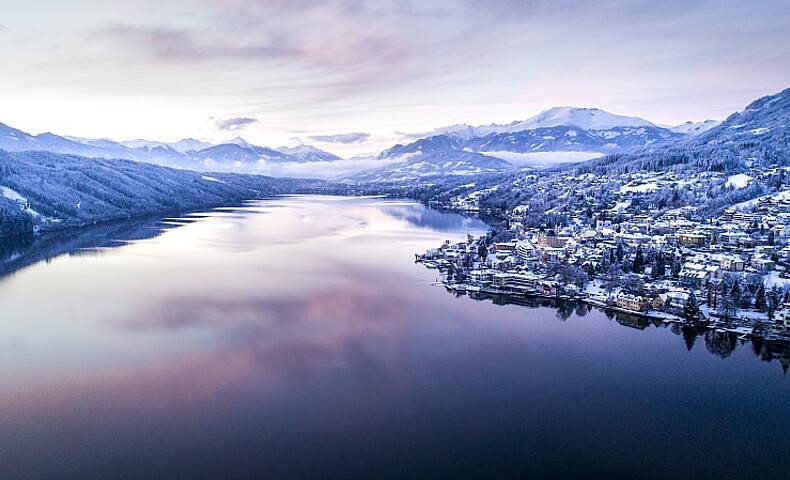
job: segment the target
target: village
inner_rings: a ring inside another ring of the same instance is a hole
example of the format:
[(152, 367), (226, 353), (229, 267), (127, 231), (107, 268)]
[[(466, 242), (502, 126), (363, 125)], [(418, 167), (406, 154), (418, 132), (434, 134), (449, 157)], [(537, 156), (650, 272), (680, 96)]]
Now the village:
[(790, 342), (790, 190), (786, 189), (726, 209), (716, 218), (696, 220), (683, 209), (669, 210), (657, 216), (645, 212), (639, 201), (647, 188), (660, 188), (658, 181), (637, 180), (618, 189), (614, 204), (593, 205), (580, 203), (565, 226), (528, 227), (524, 220), (529, 211), (517, 208), (509, 212), (502, 228), (480, 237), (469, 236), (465, 242), (443, 244), (417, 256), (417, 261), (440, 271), (442, 284), (452, 291), (507, 296), (514, 298), (551, 298), (560, 301), (580, 301), (604, 309), (661, 321), (699, 325), (745, 337)]

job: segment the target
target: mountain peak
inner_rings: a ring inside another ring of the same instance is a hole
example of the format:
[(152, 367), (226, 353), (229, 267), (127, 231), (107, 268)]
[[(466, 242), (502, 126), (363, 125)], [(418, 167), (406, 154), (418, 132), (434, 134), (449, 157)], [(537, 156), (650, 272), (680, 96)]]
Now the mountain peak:
[(223, 143), (239, 145), (240, 146), (253, 146), (241, 137), (239, 136), (240, 137), (236, 137), (229, 141)]
[(604, 130), (619, 127), (656, 127), (653, 123), (641, 118), (614, 114), (595, 108), (589, 108), (565, 106), (550, 108), (525, 121), (515, 123), (511, 128), (515, 127), (522, 130), (560, 126), (572, 126), (587, 130)]
[(682, 124), (668, 128), (675, 133), (680, 133), (693, 136), (703, 133), (719, 125), (722, 122), (715, 120), (708, 119), (700, 122), (696, 122), (688, 121)]

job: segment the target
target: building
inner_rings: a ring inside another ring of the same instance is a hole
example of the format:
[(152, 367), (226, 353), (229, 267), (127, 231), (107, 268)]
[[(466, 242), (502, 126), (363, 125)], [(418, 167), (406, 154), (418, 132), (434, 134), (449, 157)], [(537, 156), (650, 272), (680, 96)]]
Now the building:
[(725, 270), (738, 272), (739, 271), (743, 271), (745, 267), (745, 262), (741, 259), (737, 257), (732, 256), (728, 256), (721, 259), (721, 265)]
[(512, 273), (498, 273), (493, 276), (493, 286), (498, 289), (512, 291), (518, 293), (534, 293), (536, 284), (537, 278), (531, 275), (518, 274)]
[(546, 235), (538, 237), (537, 242), (539, 245), (552, 248), (563, 248), (571, 238), (566, 236)]
[(753, 258), (751, 262), (752, 267), (754, 267), (757, 271), (762, 272), (767, 272), (773, 269), (775, 263), (771, 260), (766, 258)]
[(649, 309), (650, 301), (646, 297), (628, 294), (622, 292), (617, 295), (617, 305), (621, 308), (637, 312), (644, 312)]
[(526, 261), (534, 257), (535, 247), (529, 240), (522, 240), (517, 243), (515, 250), (516, 254), (521, 261)]
[(680, 243), (685, 246), (690, 247), (700, 247), (705, 245), (706, 241), (706, 236), (696, 233), (680, 233), (678, 238)]

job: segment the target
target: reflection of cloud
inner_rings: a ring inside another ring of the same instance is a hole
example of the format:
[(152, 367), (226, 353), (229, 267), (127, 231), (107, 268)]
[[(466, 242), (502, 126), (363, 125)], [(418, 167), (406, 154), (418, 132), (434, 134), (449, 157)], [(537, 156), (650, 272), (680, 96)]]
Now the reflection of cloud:
[(370, 133), (358, 132), (354, 132), (350, 133), (333, 134), (323, 135), (313, 135), (306, 137), (313, 141), (331, 143), (341, 143), (346, 144), (363, 142), (371, 136)]
[(220, 130), (233, 131), (237, 131), (242, 130), (253, 124), (257, 123), (258, 119), (247, 117), (231, 117), (233, 118), (219, 119), (213, 119), (215, 126)]

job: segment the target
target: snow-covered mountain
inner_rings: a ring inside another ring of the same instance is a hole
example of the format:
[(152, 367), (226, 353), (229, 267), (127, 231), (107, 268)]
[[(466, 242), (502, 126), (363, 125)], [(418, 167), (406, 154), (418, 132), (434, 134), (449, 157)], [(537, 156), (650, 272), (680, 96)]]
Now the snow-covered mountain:
[(54, 153), (80, 155), (91, 158), (120, 159), (131, 160), (185, 169), (246, 172), (247, 173), (267, 173), (266, 162), (281, 164), (319, 161), (328, 162), (340, 160), (340, 157), (308, 145), (300, 145), (296, 147), (282, 147), (278, 149), (254, 145), (239, 137), (222, 144), (216, 145), (190, 138), (171, 143), (141, 139), (119, 142), (107, 139), (94, 139), (69, 136), (61, 136), (50, 133), (33, 135), (0, 123), (0, 149), (12, 152), (33, 151), (45, 151)]
[(636, 117), (617, 115), (595, 108), (554, 107), (539, 114), (525, 121), (511, 124), (507, 131), (514, 132), (533, 129), (561, 126), (571, 126), (586, 130), (607, 130), (619, 127), (653, 127), (657, 126), (646, 120)]
[[(386, 171), (394, 179), (425, 169), (431, 174), (436, 174), (435, 165), (454, 165), (453, 159), (462, 158), (473, 164), (458, 164), (457, 170), (453, 167), (438, 169), (445, 174), (465, 174), (477, 168), (481, 171), (488, 171), (511, 168), (515, 165), (540, 167), (586, 160), (614, 153), (625, 153), (669, 143), (686, 138), (690, 135), (661, 127), (641, 118), (614, 114), (595, 108), (556, 107), (542, 112), (526, 120), (508, 123), (473, 126), (463, 124), (440, 128), (425, 137), (407, 144), (398, 144), (382, 152), (379, 157), (384, 160), (391, 160), (408, 154), (408, 161), (392, 163), (375, 169), (374, 178), (383, 178)], [(497, 158), (507, 162), (494, 164), (484, 159)], [(370, 178), (365, 173), (356, 178)]]
[(210, 147), (194, 153), (189, 157), (208, 169), (237, 170), (249, 171), (253, 170), (259, 165), (263, 165), (266, 161), (285, 162), (290, 159), (287, 154), (269, 148), (256, 146), (248, 143), (242, 139), (238, 138), (230, 142)]
[(695, 136), (703, 133), (721, 124), (721, 121), (713, 120), (708, 119), (700, 122), (693, 122), (689, 121), (679, 125), (670, 128), (671, 132), (679, 133), (691, 136)]
[(142, 139), (118, 142), (119, 143), (127, 147), (135, 149), (138, 148), (154, 148), (158, 147), (165, 148), (171, 148), (180, 153), (186, 153), (192, 151), (199, 151), (214, 146), (214, 144), (192, 138), (188, 138), (173, 142), (167, 142), (153, 141)]
[(435, 150), (427, 149), (423, 151), (415, 151), (396, 154), (392, 151), (385, 157), (380, 157), (380, 160), (385, 160), (385, 165), (380, 167), (351, 176), (350, 180), (361, 182), (383, 182), (406, 181), (427, 177), (473, 175), (506, 171), (512, 169), (513, 165), (502, 159), (464, 150)]
[(464, 148), (482, 152), (504, 151), (521, 153), (536, 152), (563, 152), (580, 151), (606, 153), (621, 153), (652, 145), (680, 139), (685, 136), (656, 126), (623, 126), (613, 127), (603, 130), (587, 130), (580, 127), (560, 125), (552, 127), (543, 127), (510, 133), (491, 134), (484, 137), (473, 138), (464, 142)]
[(206, 142), (192, 138), (187, 138), (176, 142), (170, 143), (170, 147), (177, 151), (182, 153), (186, 153), (192, 151), (198, 151), (213, 146), (213, 143)]
[(652, 123), (641, 118), (614, 114), (595, 108), (561, 107), (553, 107), (525, 120), (512, 122), (505, 124), (494, 124), (475, 126), (460, 124), (438, 128), (424, 136), (433, 136), (445, 134), (467, 139), (487, 136), (493, 134), (520, 132), (526, 130), (563, 126), (575, 127), (585, 130), (606, 130), (621, 127), (658, 127)]
[(333, 154), (309, 145), (300, 144), (294, 147), (281, 146), (276, 149), (278, 151), (286, 154), (300, 162), (323, 162), (340, 160), (340, 157)]

